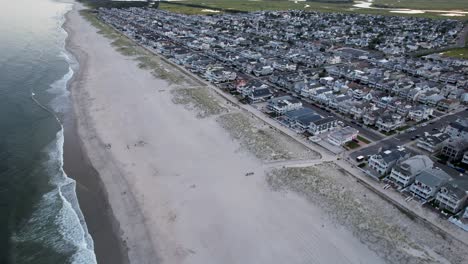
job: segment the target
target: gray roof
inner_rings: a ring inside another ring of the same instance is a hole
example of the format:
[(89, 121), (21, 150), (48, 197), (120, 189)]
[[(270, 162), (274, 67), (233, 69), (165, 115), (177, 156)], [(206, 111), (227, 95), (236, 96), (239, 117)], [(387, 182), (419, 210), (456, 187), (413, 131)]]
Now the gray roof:
[(340, 140), (347, 138), (352, 135), (359, 133), (359, 131), (352, 127), (348, 126), (334, 131), (332, 131), (329, 135), (330, 137), (337, 138)]
[(332, 117), (327, 117), (319, 119), (316, 121), (314, 121), (315, 126), (316, 125), (319, 125), (335, 121), (336, 119)]
[(377, 154), (376, 155), (378, 156), (386, 162), (387, 164), (395, 161), (408, 155), (408, 153), (404, 150), (393, 149), (391, 150), (385, 150), (381, 151)]
[(401, 173), (406, 176), (416, 175), (417, 174), (423, 170), (427, 168), (431, 168), (433, 166), (433, 162), (428, 156), (424, 155), (417, 155), (403, 161), (396, 165), (393, 169)]
[(422, 171), (416, 176), (416, 180), (430, 187), (436, 188), (449, 181), (452, 178), (447, 173), (439, 168), (430, 168)]
[(452, 181), (449, 182), (444, 184), (442, 188), (445, 188), (450, 194), (454, 195), (459, 199), (464, 198), (468, 191), (468, 178), (464, 177), (462, 178), (457, 178)]
[(304, 115), (297, 118), (297, 122), (298, 122), (302, 124), (307, 126), (311, 123), (313, 122), (314, 123), (322, 119), (322, 117), (320, 115), (316, 114), (312, 114), (308, 115)]
[(309, 108), (304, 107), (296, 110), (289, 111), (285, 113), (285, 116), (292, 119), (296, 119), (301, 116), (308, 115), (316, 114), (316, 112)]

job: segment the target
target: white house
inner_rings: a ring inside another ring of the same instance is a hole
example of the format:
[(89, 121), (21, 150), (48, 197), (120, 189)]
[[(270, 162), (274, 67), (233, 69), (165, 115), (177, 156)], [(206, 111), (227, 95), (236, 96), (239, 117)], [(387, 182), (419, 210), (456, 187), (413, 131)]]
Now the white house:
[(431, 169), (426, 169), (421, 172), (416, 176), (415, 181), (410, 187), (410, 191), (415, 195), (425, 200), (428, 200), (434, 197), (444, 184), (450, 181), (451, 177), (445, 172), (439, 168), (429, 168)]
[(296, 99), (289, 96), (283, 96), (281, 97), (273, 98), (269, 100), (267, 107), (267, 108), (271, 110), (277, 114), (283, 114), (289, 111), (290, 111), (302, 108), (302, 103), (301, 101)]
[(372, 155), (369, 159), (369, 167), (379, 175), (374, 175), (372, 171), (369, 171), (370, 174), (378, 177), (383, 176), (388, 174), (396, 163), (401, 160), (409, 157), (409, 155), (404, 149), (400, 148), (401, 149), (383, 150), (379, 151), (377, 154)]
[(448, 211), (454, 214), (457, 213), (465, 207), (467, 203), (468, 195), (468, 179), (464, 178), (458, 178), (443, 185), (440, 190), (436, 195), (435, 204), (440, 208)]
[(433, 162), (428, 156), (424, 155), (417, 155), (397, 163), (392, 169), (388, 179), (402, 187), (406, 187), (413, 183), (418, 173), (419, 173), (423, 170), (428, 168), (432, 168)]
[(337, 146), (341, 146), (352, 140), (356, 138), (359, 132), (360, 131), (349, 126), (342, 128), (334, 131), (328, 134), (328, 141), (332, 144)]

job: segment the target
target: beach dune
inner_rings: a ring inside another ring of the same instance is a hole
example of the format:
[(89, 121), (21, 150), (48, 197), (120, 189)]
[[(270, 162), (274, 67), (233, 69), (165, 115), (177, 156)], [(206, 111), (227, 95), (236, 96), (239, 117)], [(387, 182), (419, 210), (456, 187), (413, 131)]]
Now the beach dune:
[[(381, 259), (345, 229), (331, 222), (318, 206), (293, 193), (272, 191), (266, 182), (264, 162), (241, 146), (216, 120), (216, 116), (201, 118), (182, 105), (174, 103), (171, 84), (156, 78), (149, 72), (139, 68), (136, 61), (115, 51), (108, 39), (97, 33), (95, 28), (78, 14), (76, 9), (69, 14), (68, 30), (70, 34), (69, 48), (80, 62), (80, 70), (71, 88), (79, 135), (83, 142), (85, 151), (103, 181), (112, 210), (119, 224), (119, 231), (126, 246), (130, 263), (347, 263), (384, 263)], [(240, 111), (225, 104), (229, 112)], [(255, 172), (250, 176), (246, 176), (246, 172)]]

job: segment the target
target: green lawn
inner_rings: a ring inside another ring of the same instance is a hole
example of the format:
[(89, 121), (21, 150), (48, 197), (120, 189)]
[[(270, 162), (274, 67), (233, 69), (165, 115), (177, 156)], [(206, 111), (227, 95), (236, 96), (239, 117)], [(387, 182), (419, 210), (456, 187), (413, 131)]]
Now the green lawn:
[(464, 47), (466, 48), (461, 48), (453, 49), (446, 51), (442, 53), (444, 56), (451, 57), (466, 59), (468, 59), (468, 47)]
[(360, 145), (354, 141), (350, 141), (346, 143), (345, 146), (348, 149), (354, 149), (359, 147)]
[(357, 137), (358, 140), (366, 144), (368, 144), (371, 142), (369, 140), (359, 135)]
[[(189, 14), (210, 14), (211, 12), (202, 11), (205, 9), (222, 9), (227, 10), (248, 11), (271, 10), (289, 10), (287, 9), (302, 10), (335, 11), (342, 11), (351, 7), (353, 3), (340, 1), (320, 2), (311, 1), (294, 3), (296, 2), (285, 0), (261, 0), (257, 1), (241, 0), (188, 0), (186, 1), (180, 1), (169, 3), (160, 3), (159, 7), (165, 10)], [(199, 7), (189, 6), (185, 6), (181, 4), (199, 5)]]
[[(448, 18), (436, 13), (414, 14), (406, 14), (392, 13), (384, 9), (372, 9), (354, 8), (351, 0), (319, 0), (299, 1), (295, 2), (290, 0), (180, 0), (182, 1), (164, 2), (159, 4), (159, 9), (187, 14), (214, 14), (214, 12), (210, 12), (205, 9), (215, 9), (221, 12), (226, 11), (241, 11), (246, 12), (264, 10), (304, 10), (326, 12), (359, 13), (364, 14), (404, 16), (411, 16), (441, 19)], [(455, 9), (464, 9), (468, 10), (468, 0), (375, 0), (374, 2), (381, 5), (394, 6), (398, 3), (407, 8), (446, 9), (446, 10)], [(146, 2), (136, 1), (123, 1), (100, 0), (77, 0), (93, 8), (104, 7), (118, 7), (141, 6), (147, 6)], [(451, 18), (464, 20), (468, 19), (468, 15), (463, 17), (451, 17)]]
[(403, 8), (416, 9), (439, 10), (464, 10), (468, 11), (468, 0), (374, 0), (374, 5), (392, 8)]

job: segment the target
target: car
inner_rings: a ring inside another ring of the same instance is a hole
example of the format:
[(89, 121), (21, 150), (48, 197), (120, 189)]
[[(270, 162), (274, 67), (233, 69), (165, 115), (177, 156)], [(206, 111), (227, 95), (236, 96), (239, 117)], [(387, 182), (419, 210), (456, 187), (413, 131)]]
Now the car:
[(420, 125), (423, 127), (427, 126), (427, 123), (424, 123)]
[(412, 139), (410, 140), (415, 140), (416, 138), (416, 136), (414, 136), (410, 138)]

